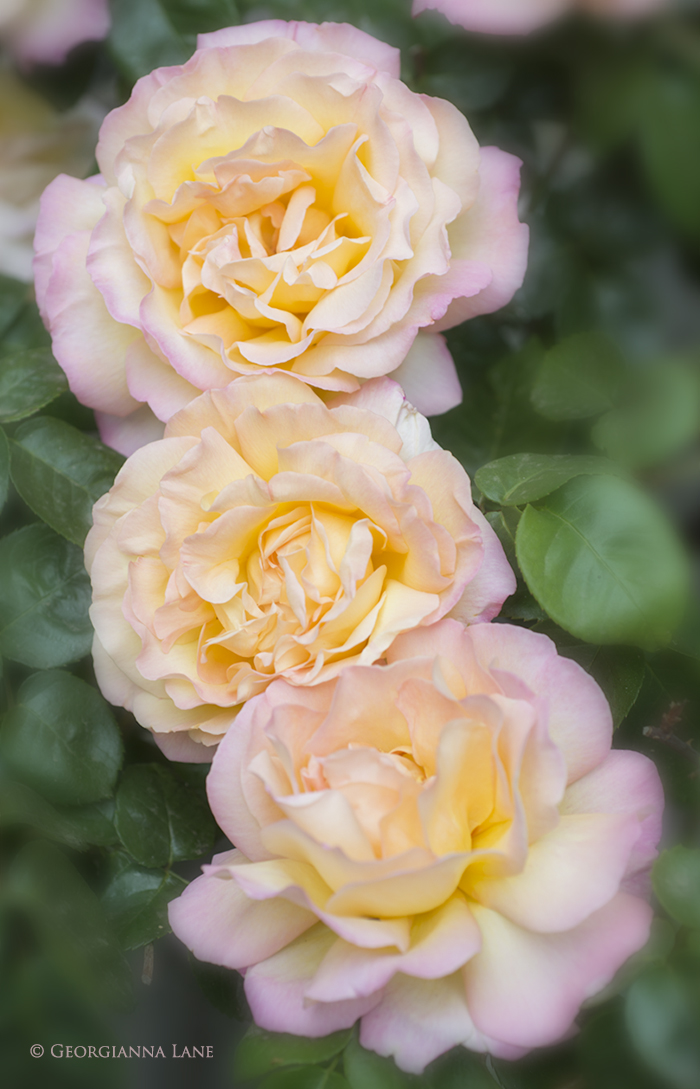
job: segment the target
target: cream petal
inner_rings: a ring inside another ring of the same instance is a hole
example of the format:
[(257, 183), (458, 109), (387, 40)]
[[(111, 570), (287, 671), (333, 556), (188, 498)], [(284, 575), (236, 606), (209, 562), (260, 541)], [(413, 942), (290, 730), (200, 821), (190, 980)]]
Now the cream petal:
[(392, 374), (392, 378), (403, 387), (406, 397), (425, 416), (441, 415), (462, 402), (462, 390), (452, 356), (443, 337), (420, 330), (405, 359)]
[(259, 1027), (275, 1032), (286, 1032), (311, 1037), (319, 1037), (350, 1026), (377, 1003), (379, 996), (334, 1003), (323, 1003), (308, 1001), (305, 996), (308, 984), (329, 948), (335, 941), (335, 935), (320, 923), (275, 955), (251, 967), (246, 973), (245, 990), (255, 1022)]
[(620, 894), (577, 927), (559, 934), (535, 934), (520, 928), (498, 913), (479, 905), (472, 908), (482, 934), (483, 948), (463, 969), (469, 1010), (478, 1028), (494, 1038), (515, 1046), (528, 1048), (546, 1045), (558, 1040), (568, 1031), (583, 1000), (599, 992), (610, 980), (619, 966), (647, 942), (652, 913), (651, 908), (640, 899)]
[(415, 919), (412, 926), (410, 948), (404, 953), (395, 953), (387, 949), (377, 950), (359, 949), (340, 939), (329, 950), (306, 992), (307, 998), (325, 1002), (334, 1002), (368, 996), (384, 988), (396, 973), (426, 979), (437, 979), (452, 974), (479, 950), (481, 943), (480, 933), (463, 896), (458, 893), (433, 912)]
[(552, 933), (570, 930), (584, 922), (591, 914), (608, 903), (618, 891), (632, 851), (641, 831), (635, 815), (586, 813), (562, 817), (558, 827), (530, 846), (524, 870), (515, 876), (469, 881), (470, 896), (529, 931)]
[(362, 1017), (359, 1041), (363, 1047), (387, 1057), (393, 1057), (398, 1067), (409, 1073), (420, 1074), (430, 1062), (456, 1045), (462, 1044), (473, 1051), (497, 1050), (490, 1046), (490, 1041), (477, 1030), (471, 1018), (465, 995), (464, 984), (459, 972), (436, 980), (425, 980), (397, 974), (385, 989), (381, 1002)]
[(568, 769), (568, 782), (572, 783), (597, 766), (608, 755), (612, 733), (612, 720), (607, 701), (595, 681), (576, 663), (557, 654), (556, 647), (546, 636), (512, 625), (479, 624), (470, 629), (469, 634), (479, 662), (486, 671), (494, 667), (515, 674), (536, 694), (546, 697), (549, 707), (549, 729), (552, 739), (564, 754)]
[(204, 875), (194, 879), (181, 896), (170, 902), (168, 911), (169, 921), (174, 932), (199, 960), (207, 961), (234, 969), (246, 968), (278, 952), (317, 923), (312, 913), (287, 901), (271, 900), (263, 902), (249, 900), (233, 880), (223, 874), (215, 876)]

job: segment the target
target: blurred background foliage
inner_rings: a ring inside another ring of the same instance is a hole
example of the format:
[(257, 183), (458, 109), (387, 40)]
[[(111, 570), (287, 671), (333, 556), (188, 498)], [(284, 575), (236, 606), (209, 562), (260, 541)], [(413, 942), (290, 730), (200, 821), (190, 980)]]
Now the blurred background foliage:
[[(113, 29), (107, 43), (76, 48), (64, 67), (22, 74), (33, 89), (64, 111), (88, 92), (110, 108), (126, 98), (135, 79), (159, 65), (186, 61), (200, 31), (268, 17), (348, 21), (402, 49), (403, 77), (417, 91), (448, 98), (466, 113), (478, 138), (519, 155), (524, 162), (521, 215), (531, 226), (530, 266), (524, 286), (504, 311), (468, 323), (447, 334), (464, 389), (464, 405), (433, 421), (435, 437), (462, 461), (518, 575), (518, 590), (505, 604), (503, 619), (545, 632), (597, 679), (611, 701), (620, 745), (649, 753), (661, 770), (667, 797), (665, 848), (652, 874), (657, 916), (650, 943), (581, 1015), (576, 1037), (517, 1063), (484, 1060), (457, 1048), (416, 1078), (361, 1048), (352, 1030), (314, 1041), (260, 1032), (251, 1025), (239, 975), (192, 961), (168, 932), (166, 907), (223, 841), (207, 809), (202, 766), (170, 765), (127, 713), (109, 707), (96, 689), (90, 658), (89, 587), (81, 552), (93, 502), (108, 488), (122, 460), (98, 441), (93, 417), (67, 390), (27, 285), (3, 277), (0, 283), (0, 647), (3, 671), (0, 740), (0, 1066), (6, 1086), (111, 1087), (252, 1086), (274, 1089), (692, 1089), (700, 1088), (700, 440), (700, 16), (677, 10), (648, 23), (625, 27), (572, 18), (531, 39), (513, 41), (468, 35), (431, 13), (412, 20), (407, 0), (112, 0)], [(52, 1045), (162, 1045), (168, 1059), (51, 1059)], [(213, 1045), (215, 1059), (172, 1059), (173, 1046)], [(33, 1043), (46, 1047), (44, 1058), (30, 1058)]]

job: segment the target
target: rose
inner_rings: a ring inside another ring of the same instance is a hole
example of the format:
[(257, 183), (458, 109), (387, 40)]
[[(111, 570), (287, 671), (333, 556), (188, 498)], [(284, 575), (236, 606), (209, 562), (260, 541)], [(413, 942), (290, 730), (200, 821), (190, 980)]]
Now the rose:
[(79, 400), (98, 410), (103, 438), (126, 454), (152, 435), (153, 415), (163, 422), (201, 391), (225, 386), (238, 375), (279, 368), (290, 371), (319, 389), (353, 391), (361, 380), (395, 371), (416, 343), (400, 375), (410, 399), (427, 412), (444, 411), (462, 398), (453, 363), (442, 337), (416, 337), (421, 328), (442, 329), (505, 304), (523, 279), (528, 229), (517, 222), (518, 160), (491, 147), (480, 151), (465, 119), (450, 103), (411, 92), (399, 79), (399, 52), (349, 25), (266, 21), (200, 36), (198, 50), (185, 66), (160, 69), (138, 82), (127, 105), (112, 112), (103, 124), (97, 155), (103, 177), (86, 182), (61, 177), (45, 193), (36, 238), (36, 294), (58, 358)]
[(95, 668), (102, 691), (113, 703), (127, 706), (174, 758), (206, 760), (212, 754), (193, 743), (217, 744), (243, 703), (281, 675), (297, 686), (319, 684), (348, 664), (376, 662), (399, 632), (439, 619), (451, 610), (467, 621), (492, 618), (516, 584), (497, 538), (472, 502), (468, 477), (455, 459), (432, 441), (427, 421), (406, 404), (398, 384), (386, 379), (371, 380), (358, 393), (338, 397), (328, 408), (306, 384), (280, 373), (242, 378), (223, 390), (204, 394), (170, 420), (164, 439), (138, 450), (123, 466), (110, 492), (94, 507), (94, 526), (86, 540), (86, 562), (92, 578)]
[(3, 0), (0, 4), (0, 39), (7, 44), (14, 55), (24, 64), (42, 63), (61, 64), (72, 48), (82, 42), (106, 38), (110, 24), (108, 0)]
[(0, 272), (26, 282), (32, 279), (32, 241), (39, 208), (39, 198), (46, 185), (62, 170), (69, 169), (82, 173), (89, 169), (93, 154), (92, 149), (99, 122), (91, 105), (85, 102), (67, 113), (59, 114), (42, 98), (7, 71), (0, 71), (0, 233)]
[(218, 856), (169, 908), (172, 929), (199, 959), (245, 971), (245, 991), (256, 1022), (265, 1029), (318, 1037), (361, 1020), (360, 1041), (367, 1048), (395, 1057), (400, 1068), (415, 1072), (456, 1044), (510, 1058), (567, 1034), (582, 1001), (603, 988), (623, 961), (646, 942), (652, 912), (643, 898), (659, 834), (663, 797), (654, 764), (636, 752), (610, 751), (612, 724), (607, 702), (594, 680), (542, 635), (502, 623), (463, 626), (450, 619), (399, 636), (387, 653), (388, 666), (350, 666), (328, 684), (300, 690), (279, 680), (248, 704), (218, 750), (206, 783), (212, 812), (237, 849)]
[(413, 0), (413, 16), (429, 9), (439, 10), (453, 23), (472, 31), (500, 34), (525, 34), (537, 29), (571, 9), (577, 7), (602, 16), (627, 18), (648, 13), (665, 6), (669, 0)]

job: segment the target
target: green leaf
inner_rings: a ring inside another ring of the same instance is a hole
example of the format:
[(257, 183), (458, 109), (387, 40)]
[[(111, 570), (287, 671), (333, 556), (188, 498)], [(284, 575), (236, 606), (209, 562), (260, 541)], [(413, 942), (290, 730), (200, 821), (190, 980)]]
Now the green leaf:
[(86, 535), (92, 524), (92, 506), (111, 486), (124, 458), (100, 442), (58, 419), (40, 416), (20, 426), (11, 440), (13, 482), (21, 496), (34, 512), (60, 534), (77, 545), (83, 545)]
[(1, 512), (7, 499), (9, 487), (9, 469), (10, 461), (8, 441), (4, 431), (0, 430), (0, 510)]
[(238, 24), (241, 20), (235, 0), (161, 0), (161, 5), (169, 20), (177, 32), (184, 35), (194, 35), (208, 32)]
[(44, 841), (36, 840), (25, 845), (14, 858), (5, 879), (4, 896), (11, 902), (21, 907), (37, 928), (42, 943), (70, 977), (95, 1001), (103, 1005), (107, 1002), (123, 1006), (131, 991), (131, 975), (98, 899), (72, 864), (58, 848)]
[(111, 0), (112, 27), (109, 38), (110, 49), (119, 68), (132, 82), (158, 67), (182, 64), (193, 54), (196, 44), (194, 34), (179, 34), (167, 16), (164, 3), (159, 0)]
[(89, 845), (110, 846), (117, 838), (107, 814), (103, 811), (104, 803), (82, 807), (55, 807), (29, 787), (22, 783), (4, 780), (2, 784), (0, 794), (0, 825), (19, 825), (33, 828), (42, 833), (48, 838), (77, 850), (85, 850)]
[(69, 824), (63, 822), (58, 810), (33, 790), (22, 783), (3, 780), (0, 792), (0, 826), (10, 826), (15, 825), (31, 827), (44, 833), (48, 837), (75, 849), (83, 849), (86, 845), (85, 840), (76, 834)]
[(30, 289), (26, 283), (5, 276), (0, 274), (0, 337), (3, 337), (18, 315), (29, 295)]
[(197, 960), (191, 954), (190, 963), (194, 976), (203, 993), (211, 1005), (228, 1017), (243, 1022), (252, 1020), (250, 1010), (245, 996), (243, 979), (239, 972)]
[(663, 852), (654, 864), (652, 875), (654, 892), (667, 912), (680, 923), (691, 928), (700, 928), (700, 849), (692, 849), (681, 846), (677, 846)]
[(614, 728), (618, 727), (633, 706), (641, 689), (645, 672), (645, 661), (640, 651), (629, 647), (602, 647), (589, 644), (581, 644), (562, 648), (561, 653), (575, 660), (598, 682), (610, 705)]
[(591, 436), (595, 445), (620, 463), (637, 468), (643, 468), (663, 462), (680, 451), (700, 434), (700, 378), (696, 370), (679, 360), (667, 360), (653, 367), (639, 369), (631, 385), (628, 404), (614, 409), (600, 418), (592, 429)]
[(31, 524), (0, 540), (0, 651), (4, 656), (33, 668), (49, 668), (63, 665), (83, 657), (90, 649), (93, 633), (88, 613), (91, 596), (89, 579), (85, 571), (82, 550), (58, 536), (47, 526)]
[(113, 791), (123, 755), (121, 735), (108, 704), (94, 688), (68, 673), (52, 670), (35, 674), (27, 679), (19, 689), (16, 705), (6, 714), (0, 733), (0, 750), (9, 767), (18, 777), (54, 803), (81, 805), (95, 802), (110, 795)]
[(567, 420), (580, 419), (599, 414), (613, 407), (623, 371), (623, 359), (616, 345), (605, 334), (598, 332), (581, 332), (567, 338), (546, 353), (536, 376), (531, 395), (532, 404), (540, 414), (551, 420)]
[[(635, 1053), (624, 1022), (624, 1010), (618, 1002), (606, 1004), (585, 1021), (575, 1044), (575, 1068), (568, 1071), (568, 1078), (559, 1076), (555, 1081), (544, 1084), (541, 1079), (530, 1081), (521, 1089), (560, 1089), (583, 1078), (582, 1084), (588, 1089), (662, 1089), (652, 1072)], [(511, 1089), (510, 1083), (504, 1080), (505, 1089)], [(518, 1067), (530, 1063), (528, 1058)]]
[(354, 1035), (343, 1052), (343, 1059), (345, 1074), (351, 1089), (418, 1089), (426, 1084), (424, 1080), (399, 1070), (393, 1059), (380, 1056), (374, 1052), (363, 1048)]
[(115, 845), (118, 841), (113, 821), (114, 815), (114, 802), (112, 798), (107, 798), (97, 802), (83, 806), (75, 806), (59, 807), (56, 812), (67, 827), (89, 844), (103, 847)]
[(676, 1089), (696, 1089), (700, 1082), (700, 1035), (698, 1031), (698, 1003), (687, 980), (669, 969), (659, 968), (647, 973), (633, 983), (627, 995), (625, 1013), (627, 1027), (636, 1050), (655, 1072), (666, 1080), (665, 1084)]
[(641, 149), (648, 177), (655, 194), (672, 222), (696, 238), (700, 238), (700, 204), (696, 196), (700, 190), (700, 73), (689, 65), (674, 64), (649, 70), (646, 76), (642, 107), (639, 111)]
[(51, 402), (69, 388), (65, 375), (54, 359), (49, 348), (32, 348), (9, 353), (0, 358), (0, 422), (17, 421), (31, 415)]
[(260, 1089), (348, 1089), (348, 1082), (341, 1074), (334, 1070), (317, 1066), (303, 1066), (294, 1068), (288, 1068), (274, 1071), (266, 1076), (260, 1084)]
[(527, 506), (520, 520), (516, 536), (516, 555), (527, 585), (547, 614), (566, 630), (593, 644), (625, 643), (649, 649), (667, 642), (683, 613), (688, 590), (687, 562), (673, 531), (655, 503), (633, 485), (613, 476), (576, 477), (536, 506)]
[(430, 1064), (426, 1071), (425, 1077), (435, 1089), (485, 1089), (498, 1089), (498, 1084), (486, 1068), (483, 1060), (461, 1046), (453, 1049)]
[(506, 456), (490, 463), (478, 470), (475, 476), (475, 484), (487, 498), (504, 506), (516, 506), (543, 498), (575, 476), (617, 472), (616, 467), (604, 458), (592, 456), (523, 454)]
[(147, 867), (169, 866), (173, 861), (197, 858), (211, 850), (216, 836), (216, 825), (210, 811), (203, 788), (174, 768), (153, 764), (139, 764), (127, 768), (120, 784), (116, 799), (115, 826), (122, 843), (130, 855), (138, 862)]
[(342, 1030), (323, 1037), (312, 1039), (294, 1035), (268, 1032), (253, 1025), (241, 1041), (236, 1051), (234, 1062), (235, 1074), (241, 1081), (260, 1076), (278, 1068), (291, 1065), (323, 1062), (329, 1060), (342, 1051), (351, 1037), (352, 1029)]
[(119, 852), (113, 856), (110, 876), (101, 898), (102, 905), (108, 918), (113, 926), (123, 948), (128, 949), (138, 948), (170, 932), (167, 908), (168, 903), (183, 892), (187, 883), (176, 874), (158, 869), (149, 869), (133, 863), (126, 855)]

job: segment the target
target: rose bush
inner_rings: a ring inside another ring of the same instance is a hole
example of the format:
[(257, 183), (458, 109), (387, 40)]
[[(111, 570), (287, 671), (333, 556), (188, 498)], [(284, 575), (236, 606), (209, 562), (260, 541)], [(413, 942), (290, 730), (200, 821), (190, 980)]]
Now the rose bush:
[(397, 383), (380, 378), (326, 406), (308, 386), (287, 374), (248, 377), (201, 396), (171, 419), (164, 438), (137, 451), (122, 468), (111, 491), (94, 506), (94, 526), (86, 540), (86, 562), (92, 578), (95, 670), (103, 692), (112, 703), (126, 705), (172, 757), (207, 759), (211, 754), (194, 743), (217, 744), (243, 703), (281, 675), (295, 685), (319, 684), (352, 662), (371, 663), (381, 657), (399, 632), (435, 621), (451, 611), (467, 622), (492, 618), (516, 584), (497, 538), (472, 502), (469, 479), (455, 458), (432, 442), (427, 421), (406, 404)]
[(574, 7), (602, 16), (617, 18), (628, 18), (643, 15), (666, 6), (669, 0), (413, 0), (413, 14), (417, 15), (426, 10), (438, 10), (453, 23), (472, 31), (500, 34), (527, 34), (548, 23)]
[(45, 192), (36, 238), (36, 294), (59, 361), (80, 401), (98, 410), (104, 440), (127, 454), (153, 435), (154, 415), (163, 422), (201, 391), (226, 386), (234, 377), (279, 367), (318, 388), (350, 392), (363, 380), (393, 372), (406, 360), (399, 377), (410, 399), (428, 414), (448, 409), (462, 397), (453, 363), (442, 337), (416, 337), (420, 329), (438, 330), (505, 305), (524, 278), (528, 229), (518, 222), (519, 161), (495, 148), (480, 149), (465, 119), (449, 102), (413, 93), (399, 79), (399, 52), (349, 25), (267, 21), (201, 35), (197, 52), (184, 66), (159, 69), (138, 82), (128, 103), (107, 116), (96, 153), (102, 175), (86, 181), (60, 177)]
[(22, 63), (61, 64), (72, 48), (84, 41), (100, 40), (106, 37), (110, 24), (108, 0), (2, 0), (0, 7), (0, 39)]
[(248, 704), (216, 753), (207, 784), (212, 811), (237, 849), (218, 856), (170, 907), (171, 927), (198, 958), (245, 971), (245, 990), (255, 1021), (266, 1029), (318, 1037), (361, 1021), (360, 1042), (414, 1072), (456, 1044), (510, 1058), (567, 1034), (582, 1001), (603, 988), (623, 961), (646, 942), (652, 912), (644, 897), (659, 835), (663, 797), (654, 764), (637, 752), (611, 751), (612, 722), (608, 705), (596, 683), (545, 636), (501, 623), (466, 628), (450, 619), (399, 636), (387, 652), (388, 666), (349, 666), (337, 679), (313, 688), (293, 689), (281, 679)]
[(95, 107), (86, 102), (61, 115), (8, 71), (0, 71), (0, 272), (24, 281), (32, 280), (33, 240), (41, 193), (57, 174), (67, 169), (83, 174), (92, 163), (94, 142), (100, 118)]

